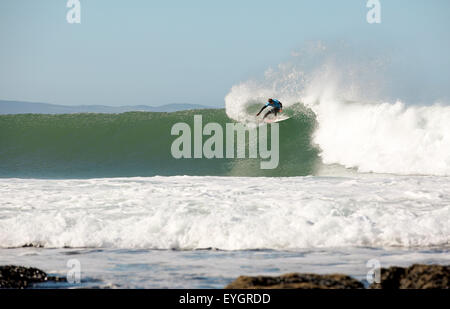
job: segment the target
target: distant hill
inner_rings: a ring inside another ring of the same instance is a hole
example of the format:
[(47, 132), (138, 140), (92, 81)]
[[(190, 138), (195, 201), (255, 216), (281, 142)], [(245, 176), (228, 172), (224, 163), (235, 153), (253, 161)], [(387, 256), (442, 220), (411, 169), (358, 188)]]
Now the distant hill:
[(99, 105), (82, 105), (70, 106), (42, 103), (38, 103), (14, 101), (4, 101), (0, 100), (0, 114), (22, 114), (26, 113), (49, 114), (80, 113), (120, 113), (132, 111), (163, 112), (172, 112), (184, 110), (201, 109), (210, 109), (215, 107), (192, 104), (186, 104), (178, 103), (159, 106), (136, 105), (134, 106), (119, 106), (119, 107)]

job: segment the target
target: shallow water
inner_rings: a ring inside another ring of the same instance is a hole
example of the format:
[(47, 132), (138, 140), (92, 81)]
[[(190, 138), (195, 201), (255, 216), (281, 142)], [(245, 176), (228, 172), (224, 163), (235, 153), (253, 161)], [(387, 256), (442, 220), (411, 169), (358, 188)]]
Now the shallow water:
[(415, 263), (436, 264), (450, 264), (449, 248), (434, 249), (430, 248), (409, 250), (401, 249), (351, 248), (317, 249), (309, 249), (290, 251), (256, 250), (239, 251), (195, 250), (184, 251), (176, 250), (136, 250), (114, 249), (55, 249), (33, 248), (18, 248), (16, 249), (0, 249), (0, 265), (13, 264), (37, 267), (51, 274), (65, 277), (70, 269), (67, 264), (70, 259), (78, 259), (81, 267), (81, 282), (77, 284), (61, 283), (49, 283), (36, 285), (40, 288), (78, 288), (82, 287), (97, 288), (222, 288), (241, 275), (278, 275), (291, 272), (332, 273), (345, 273), (362, 281), (366, 280), (367, 272), (373, 268), (367, 266), (367, 262), (372, 259), (378, 260), (381, 267), (398, 266), (408, 266)]

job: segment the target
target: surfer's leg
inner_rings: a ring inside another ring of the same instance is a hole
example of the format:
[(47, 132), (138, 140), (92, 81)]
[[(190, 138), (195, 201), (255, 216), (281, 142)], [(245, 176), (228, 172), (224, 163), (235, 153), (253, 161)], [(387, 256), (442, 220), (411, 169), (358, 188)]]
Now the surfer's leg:
[(264, 119), (270, 114), (274, 111), (273, 110), (270, 110), (264, 115), (263, 119)]

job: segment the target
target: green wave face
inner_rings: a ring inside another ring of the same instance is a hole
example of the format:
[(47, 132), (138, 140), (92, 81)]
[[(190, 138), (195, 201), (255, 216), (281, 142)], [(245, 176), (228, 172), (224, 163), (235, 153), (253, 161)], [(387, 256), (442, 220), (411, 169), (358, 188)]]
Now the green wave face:
[[(172, 126), (179, 122), (184, 122), (194, 129), (194, 115), (202, 115), (203, 126), (210, 122), (219, 123), (223, 129), (224, 149), (225, 147), (225, 125), (234, 122), (227, 117), (223, 109), (212, 110), (196, 110), (168, 113), (132, 112), (117, 114), (74, 114), (52, 115), (35, 114), (5, 115), (0, 116), (0, 177), (72, 178), (117, 177), (172, 175), (291, 176), (313, 174), (318, 160), (318, 150), (311, 146), (311, 138), (315, 125), (315, 119), (309, 111), (297, 113), (290, 119), (279, 123), (280, 143), (278, 168), (265, 170), (260, 169), (261, 158), (225, 159), (187, 158), (175, 159), (171, 153), (172, 142), (179, 136), (170, 135)], [(203, 142), (209, 137), (204, 135)]]

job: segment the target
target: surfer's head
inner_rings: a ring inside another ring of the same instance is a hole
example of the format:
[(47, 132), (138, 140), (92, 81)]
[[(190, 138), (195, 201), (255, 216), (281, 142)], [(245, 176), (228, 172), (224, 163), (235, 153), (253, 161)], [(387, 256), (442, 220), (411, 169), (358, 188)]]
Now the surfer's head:
[(273, 99), (271, 98), (269, 98), (268, 101), (269, 103), (273, 103)]

